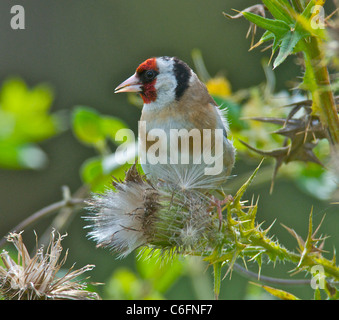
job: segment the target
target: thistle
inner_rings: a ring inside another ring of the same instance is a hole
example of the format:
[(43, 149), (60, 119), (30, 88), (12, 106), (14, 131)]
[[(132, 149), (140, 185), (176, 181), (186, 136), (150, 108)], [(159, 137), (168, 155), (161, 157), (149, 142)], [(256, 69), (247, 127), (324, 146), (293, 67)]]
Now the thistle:
[(5, 250), (1, 254), (1, 258), (5, 267), (0, 267), (0, 295), (9, 300), (58, 300), (62, 299), (71, 300), (78, 300), (99, 299), (98, 294), (86, 290), (87, 285), (75, 279), (84, 273), (93, 269), (94, 265), (87, 265), (80, 269), (72, 271), (73, 267), (62, 277), (58, 277), (57, 273), (65, 262), (67, 257), (67, 253), (61, 261), (59, 261), (62, 250), (61, 242), (64, 237), (59, 235), (55, 240), (55, 233), (51, 232), (51, 240), (45, 254), (42, 247), (36, 251), (35, 255), (31, 258), (23, 242), (21, 234), (11, 233), (7, 238), (8, 241), (13, 243), (18, 252), (18, 262), (15, 262)]
[[(84, 218), (92, 223), (88, 226), (92, 230), (87, 234), (101, 247), (107, 247), (118, 253), (120, 257), (124, 257), (139, 247), (155, 249), (160, 249), (163, 255), (184, 254), (202, 257), (206, 261), (214, 268), (214, 291), (216, 299), (219, 293), (222, 276), (222, 267), (227, 264), (228, 268), (225, 275), (230, 274), (238, 258), (246, 259), (257, 262), (259, 269), (259, 277), (264, 255), (271, 261), (289, 261), (297, 265), (295, 270), (310, 272), (315, 263), (323, 266), (325, 275), (331, 279), (337, 280), (339, 276), (339, 270), (335, 263), (335, 258), (331, 261), (324, 258), (321, 254), (323, 247), (323, 238), (314, 241), (317, 230), (312, 232), (312, 214), (310, 218), (310, 240), (303, 242), (297, 237), (302, 252), (298, 254), (288, 250), (269, 234), (271, 226), (264, 230), (261, 223), (256, 223), (257, 203), (246, 204), (242, 197), (258, 171), (259, 166), (233, 197), (225, 197), (225, 201), (217, 202), (211, 194), (203, 193), (184, 181), (177, 181), (174, 175), (166, 181), (160, 179), (157, 185), (153, 185), (137, 171), (135, 164), (126, 173), (125, 181), (114, 181), (115, 192), (110, 189), (100, 195), (94, 194), (89, 201), (89, 215)], [(313, 246), (307, 251), (302, 249), (311, 241)], [(219, 220), (218, 212), (222, 212), (222, 221)], [(152, 250), (147, 251), (152, 254)]]
[(124, 181), (113, 181), (116, 191), (109, 189), (103, 195), (94, 194), (88, 202), (90, 215), (84, 218), (92, 223), (88, 227), (93, 229), (88, 233), (89, 237), (96, 241), (99, 247), (108, 247), (119, 253), (119, 257), (124, 257), (139, 247), (147, 245), (160, 249), (164, 252), (173, 252), (182, 253), (188, 250), (197, 250), (207, 246), (206, 237), (215, 226), (215, 218), (211, 213), (211, 198), (194, 187), (196, 185), (193, 180), (189, 183), (184, 179), (177, 181), (175, 175), (165, 181), (161, 179), (156, 187), (145, 176), (141, 176), (134, 164), (127, 172)]

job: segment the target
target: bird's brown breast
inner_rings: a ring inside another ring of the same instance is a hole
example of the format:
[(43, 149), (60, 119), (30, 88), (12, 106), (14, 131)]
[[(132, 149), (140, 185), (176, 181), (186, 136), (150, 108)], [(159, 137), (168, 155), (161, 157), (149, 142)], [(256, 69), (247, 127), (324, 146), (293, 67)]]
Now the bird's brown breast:
[[(139, 134), (141, 140), (140, 142), (146, 144), (146, 151), (158, 140), (152, 141), (143, 141), (143, 139), (147, 138), (150, 130), (153, 129), (162, 129), (169, 135), (170, 129), (185, 129), (189, 131), (196, 128), (200, 134), (200, 139), (201, 150), (207, 147), (213, 149), (215, 138), (215, 129), (225, 129), (219, 125), (223, 123), (218, 119), (219, 115), (216, 109), (216, 105), (213, 99), (209, 94), (204, 84), (197, 80), (192, 83), (179, 100), (175, 100), (172, 104), (149, 110), (144, 108), (140, 120), (145, 121), (146, 127), (146, 137)], [(208, 140), (204, 140), (204, 129), (211, 129), (211, 138)], [(193, 149), (193, 144), (194, 139), (190, 139), (189, 148), (189, 152), (191, 153)], [(179, 138), (178, 145), (179, 149), (181, 146), (181, 142)], [(210, 144), (209, 146), (205, 144)]]

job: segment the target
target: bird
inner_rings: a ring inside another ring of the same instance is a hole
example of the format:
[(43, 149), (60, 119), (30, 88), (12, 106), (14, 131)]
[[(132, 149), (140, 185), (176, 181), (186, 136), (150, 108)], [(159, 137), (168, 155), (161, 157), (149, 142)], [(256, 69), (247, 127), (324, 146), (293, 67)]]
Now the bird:
[[(139, 123), (139, 154), (143, 171), (151, 181), (177, 180), (177, 184), (184, 188), (195, 188), (205, 192), (215, 189), (221, 190), (228, 178), (234, 165), (236, 152), (232, 142), (229, 138), (229, 126), (225, 112), (217, 104), (209, 93), (204, 83), (200, 80), (195, 72), (183, 61), (176, 57), (162, 56), (148, 58), (138, 66), (134, 74), (115, 88), (115, 93), (132, 92), (139, 93), (143, 101), (143, 106)], [(177, 142), (178, 152), (174, 154), (187, 160), (176, 163), (170, 161), (176, 158), (170, 153), (174, 150), (175, 142)], [(223, 165), (213, 174), (206, 174), (208, 168), (216, 167), (217, 161)], [(155, 153), (154, 149), (158, 149), (158, 153), (167, 152), (164, 157)], [(149, 156), (150, 151), (154, 152), (153, 157), (155, 161)], [(178, 138), (174, 142), (169, 139), (174, 137)], [(188, 139), (182, 133), (189, 133)]]

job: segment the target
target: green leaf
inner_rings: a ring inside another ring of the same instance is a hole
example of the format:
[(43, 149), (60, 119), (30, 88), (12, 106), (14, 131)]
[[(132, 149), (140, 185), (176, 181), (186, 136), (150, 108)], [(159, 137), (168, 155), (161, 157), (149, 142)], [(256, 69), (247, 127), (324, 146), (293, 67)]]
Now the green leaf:
[(316, 3), (315, 0), (309, 0), (309, 2), (304, 10), (301, 15), (302, 17), (306, 19), (310, 19), (312, 14), (313, 8), (314, 7)]
[(272, 52), (275, 53), (283, 38), (290, 33), (290, 26), (283, 21), (279, 20), (275, 20), (264, 18), (249, 12), (243, 12), (243, 15), (250, 21), (254, 23), (260, 27), (266, 29), (266, 31), (260, 41), (257, 45), (259, 45), (261, 42), (273, 39), (273, 43)]
[(295, 21), (294, 21), (293, 17), (290, 12), (291, 8), (289, 3), (287, 1), (277, 0), (262, 0), (262, 1), (268, 9), (272, 15), (272, 16), (278, 20), (282, 20), (288, 24), (294, 24)]
[(22, 79), (18, 78), (12, 78), (6, 81), (5, 81), (2, 87), (0, 98), (0, 101), (2, 110), (20, 115), (25, 114), (27, 115), (34, 114), (44, 113), (50, 109), (54, 96), (52, 89), (48, 85), (42, 84), (37, 85), (32, 89), (27, 88), (26, 83)]
[[(288, 5), (276, 0), (272, 0), (268, 1), (263, 1), (265, 4), (276, 18), (282, 20), (273, 20), (262, 17), (249, 12), (243, 12), (243, 16), (258, 26), (267, 30), (262, 37), (260, 41), (261, 42), (273, 39), (274, 43), (272, 49), (273, 53), (279, 48), (279, 52), (273, 64), (273, 68), (277, 67), (291, 54), (301, 49), (297, 45), (300, 40), (310, 35), (308, 31), (301, 27), (301, 24), (292, 19), (294, 10)], [(309, 4), (301, 16), (305, 18), (309, 17), (310, 13), (309, 9), (310, 5)]]
[[(124, 142), (122, 141), (116, 141), (115, 137), (118, 131), (124, 129), (128, 128), (128, 127), (125, 122), (120, 119), (116, 117), (110, 116), (102, 116), (101, 121), (101, 130), (103, 134), (104, 135), (112, 140), (114, 143), (119, 144)], [(134, 139), (134, 134), (133, 137)]]
[[(272, 50), (275, 52), (279, 46), (279, 51), (278, 55), (274, 61), (273, 68), (277, 67), (291, 54), (295, 52), (295, 49), (300, 40), (308, 36), (310, 34), (301, 27), (299, 23), (294, 27), (289, 26), (285, 21), (281, 20), (273, 20), (262, 17), (249, 12), (243, 12), (243, 15), (249, 20), (259, 26), (267, 30), (264, 34), (260, 41), (262, 42), (273, 39), (274, 42)], [(278, 8), (277, 1), (275, 1), (270, 4), (273, 6), (275, 11)], [(298, 46), (297, 50), (298, 52), (300, 48)], [(307, 11), (304, 15), (308, 15)], [(292, 22), (292, 20), (288, 22)]]
[(264, 34), (262, 36), (260, 40), (260, 42), (264, 42), (272, 40), (274, 40), (274, 34), (270, 31), (266, 30)]
[(264, 285), (259, 284), (252, 282), (251, 283), (258, 286), (262, 288), (274, 296), (280, 299), (285, 300), (300, 300), (299, 298), (292, 294), (283, 290), (278, 289)]
[(100, 157), (94, 157), (96, 158), (91, 158), (86, 160), (82, 165), (80, 169), (81, 175), (83, 182), (84, 182), (88, 184), (92, 184), (103, 174), (102, 165), (102, 158)]
[(103, 143), (105, 139), (105, 136), (102, 130), (101, 122), (101, 118), (98, 112), (91, 108), (82, 106), (77, 106), (73, 113), (73, 130), (77, 138), (82, 142), (86, 144), (93, 145), (97, 145)]
[(102, 161), (102, 157), (95, 157), (86, 160), (80, 168), (80, 175), (82, 180), (85, 184), (90, 185), (92, 192), (100, 192), (104, 191), (106, 187), (111, 183), (112, 177), (108, 175), (103, 173)]
[(8, 112), (5, 112), (0, 109), (0, 141), (3, 141), (9, 139), (13, 134), (15, 130), (16, 116)]
[(42, 141), (53, 136), (58, 132), (61, 127), (61, 123), (59, 118), (54, 115), (42, 114), (34, 116), (33, 114), (28, 116), (21, 116), (16, 118), (16, 129), (11, 138), (15, 141), (26, 143), (27, 142), (37, 142)]
[[(1, 118), (5, 117), (6, 121), (10, 121), (5, 125), (5, 129), (0, 129), (0, 139), (3, 138), (3, 130), (8, 134), (6, 138), (15, 143), (25, 143), (41, 141), (54, 135), (60, 130), (60, 119), (53, 115), (47, 114), (53, 102), (53, 91), (46, 85), (42, 84), (38, 85), (32, 89), (27, 88), (25, 82), (19, 78), (13, 78), (4, 82), (0, 96), (0, 114)], [(10, 132), (8, 131), (9, 123), (12, 127)]]
[(19, 153), (18, 146), (16, 145), (0, 141), (0, 167), (8, 169), (22, 169), (22, 165), (19, 160)]
[[(94, 109), (89, 107), (81, 106), (77, 106), (73, 112), (73, 130), (76, 137), (82, 142), (86, 144), (94, 147), (98, 150), (100, 154), (107, 154), (109, 151), (107, 147), (107, 139), (109, 139), (115, 143), (115, 144), (119, 144), (123, 142), (116, 139), (116, 135), (120, 129), (126, 129), (128, 134), (127, 124), (118, 118), (111, 116), (102, 115)], [(132, 134), (125, 139), (134, 139), (134, 135), (132, 131), (129, 132)]]
[(19, 78), (11, 78), (3, 83), (0, 95), (0, 143), (1, 147), (0, 154), (0, 166), (13, 169), (41, 169), (46, 163), (46, 156), (42, 150), (37, 146), (33, 144), (44, 140), (51, 137), (60, 131), (62, 127), (61, 118), (53, 114), (48, 113), (54, 97), (53, 92), (50, 87), (44, 84), (39, 84), (32, 89), (28, 88), (25, 82)]
[(91, 186), (91, 191), (96, 192), (100, 192), (104, 191), (107, 187), (111, 185), (113, 177), (117, 179), (123, 179), (125, 176), (125, 171), (132, 165), (128, 163), (115, 167), (109, 171), (105, 168), (104, 163), (106, 157), (100, 156), (97, 157), (89, 158), (83, 163), (80, 169), (80, 175), (83, 182)]
[(5, 142), (0, 141), (0, 167), (8, 169), (40, 169), (45, 166), (47, 162), (47, 158), (45, 154), (39, 147), (32, 144), (16, 144)]
[(302, 12), (303, 10), (303, 6), (300, 0), (291, 0), (291, 3), (293, 7), (296, 12)]
[(242, 12), (242, 13), (246, 19), (252, 22), (258, 26), (262, 28), (270, 31), (278, 38), (282, 38), (286, 33), (290, 31), (290, 27), (286, 22), (279, 20), (274, 20), (262, 17), (258, 15), (254, 14), (250, 12)]
[(305, 37), (305, 33), (301, 33), (296, 30), (289, 32), (282, 38), (282, 39), (281, 43), (279, 47), (280, 47), (278, 55), (274, 61), (273, 65), (273, 69), (279, 66), (282, 62), (284, 62), (287, 57), (292, 53), (293, 53), (295, 48), (297, 44), (301, 39)]

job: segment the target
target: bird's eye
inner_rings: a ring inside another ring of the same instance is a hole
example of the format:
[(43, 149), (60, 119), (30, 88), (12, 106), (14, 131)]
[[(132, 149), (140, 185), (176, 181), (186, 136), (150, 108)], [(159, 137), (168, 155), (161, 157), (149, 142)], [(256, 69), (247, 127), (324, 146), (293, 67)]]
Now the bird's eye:
[(145, 76), (147, 80), (153, 80), (153, 79), (155, 76), (155, 72), (152, 70), (148, 70), (147, 72), (146, 70)]

